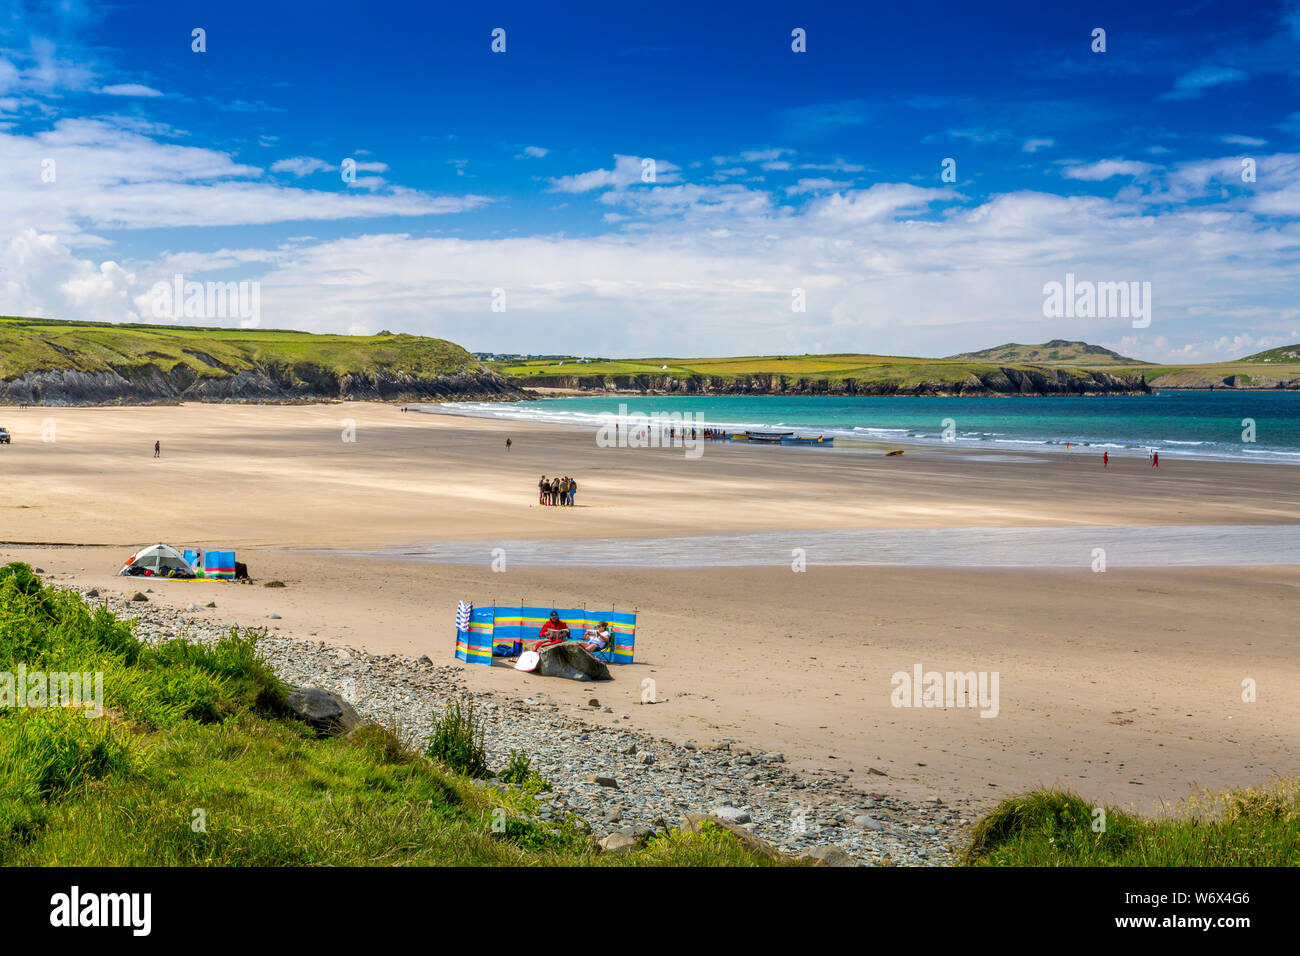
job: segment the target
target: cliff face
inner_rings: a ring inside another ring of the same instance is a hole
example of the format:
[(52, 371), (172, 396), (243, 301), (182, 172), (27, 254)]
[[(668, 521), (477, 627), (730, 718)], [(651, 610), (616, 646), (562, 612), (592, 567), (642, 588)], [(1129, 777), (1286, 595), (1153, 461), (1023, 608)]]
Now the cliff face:
[(865, 395), (970, 396), (1011, 394), (1032, 395), (1146, 394), (1150, 391), (1141, 373), (1117, 374), (1096, 371), (1084, 372), (1046, 367), (1026, 370), (1007, 367), (995, 369), (952, 381), (926, 381), (908, 384), (855, 380), (829, 381), (774, 375), (755, 375), (733, 379), (699, 376), (687, 378), (641, 375), (616, 375), (599, 378), (549, 376), (528, 379), (529, 386), (564, 388), (595, 391), (618, 391), (693, 394), (811, 395)]
[(167, 403), (182, 401), (249, 403), (301, 402), (327, 400), (466, 401), (519, 400), (529, 396), (489, 369), (481, 368), (434, 376), (418, 376), (398, 371), (372, 371), (342, 374), (310, 364), (285, 365), (262, 365), (221, 376), (201, 376), (192, 368), (180, 363), (167, 372), (151, 365), (92, 372), (57, 370), (31, 372), (9, 380), (0, 380), (0, 403), (59, 405), (131, 404)]

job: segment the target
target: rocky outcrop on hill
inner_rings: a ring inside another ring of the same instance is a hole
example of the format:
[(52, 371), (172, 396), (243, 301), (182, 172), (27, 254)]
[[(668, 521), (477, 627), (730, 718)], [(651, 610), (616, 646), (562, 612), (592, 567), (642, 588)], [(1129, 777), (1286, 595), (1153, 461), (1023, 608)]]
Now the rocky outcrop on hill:
[(493, 371), (484, 367), (463, 369), (452, 374), (421, 376), (395, 370), (342, 373), (309, 364), (288, 366), (260, 365), (239, 372), (202, 376), (192, 367), (179, 363), (168, 371), (149, 365), (84, 373), (70, 369), (33, 372), (0, 382), (0, 403), (57, 405), (146, 404), (187, 401), (244, 403), (336, 400), (407, 401), (453, 401), (518, 400), (529, 396)]
[(1151, 391), (1142, 373), (1117, 374), (1046, 367), (1025, 368), (1001, 367), (949, 381), (924, 381), (906, 384), (848, 379), (833, 381), (781, 375), (754, 375), (735, 378), (618, 375), (591, 378), (551, 376), (527, 380), (530, 386), (597, 391), (641, 392), (689, 394), (824, 395), (864, 395), (971, 396), (1009, 394), (1036, 395), (1141, 394)]

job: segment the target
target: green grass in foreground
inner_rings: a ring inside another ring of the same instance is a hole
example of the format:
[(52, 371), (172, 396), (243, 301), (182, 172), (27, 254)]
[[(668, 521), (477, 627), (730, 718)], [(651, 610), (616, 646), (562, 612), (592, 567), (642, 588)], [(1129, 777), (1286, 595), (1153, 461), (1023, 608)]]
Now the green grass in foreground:
[[(322, 739), (283, 711), (284, 688), (256, 651), (256, 634), (232, 632), (213, 648), (176, 641), (148, 647), (133, 636), (130, 626), (102, 608), (93, 610), (76, 594), (43, 587), (27, 564), (0, 567), (0, 671), (101, 671), (105, 714), (94, 719), (71, 707), (0, 707), (0, 863), (11, 865), (167, 866), (172, 865), (562, 865), (755, 866), (777, 862), (746, 850), (732, 834), (711, 826), (694, 834), (667, 833), (625, 857), (599, 853), (573, 821), (534, 824), (536, 794), (547, 788), (521, 755), (515, 755), (508, 772), (520, 785), (502, 794), (402, 746), (391, 732), (371, 725), (339, 738)], [(467, 727), (465, 715), (443, 715), (444, 727)]]
[(980, 866), (1113, 866), (1184, 867), (1300, 866), (1300, 779), (1276, 780), (1266, 787), (1237, 789), (1218, 793), (1206, 791), (1188, 800), (1171, 816), (1153, 820), (1107, 807), (1102, 832), (1094, 832), (1095, 805), (1072, 793), (1045, 789), (1005, 799), (977, 824), (963, 863)]

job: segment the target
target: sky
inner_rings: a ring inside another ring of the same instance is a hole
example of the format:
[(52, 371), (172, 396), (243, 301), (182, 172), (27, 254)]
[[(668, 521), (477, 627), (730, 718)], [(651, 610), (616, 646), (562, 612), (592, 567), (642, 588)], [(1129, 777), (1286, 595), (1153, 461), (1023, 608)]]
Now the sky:
[[(1078, 338), (1156, 362), (1213, 362), (1300, 341), (1300, 3), (853, 3), (464, 4), (175, 0), (0, 1), (0, 313), (115, 322), (156, 322), (159, 282), (257, 283), (260, 327), (363, 334), (384, 330), (445, 337), (475, 351), (635, 356), (850, 352), (942, 356), (1006, 343)], [(1124, 315), (1045, 315), (1046, 285), (1074, 282), (1151, 284), (1149, 322)], [(202, 314), (165, 322), (240, 326), (240, 316)]]

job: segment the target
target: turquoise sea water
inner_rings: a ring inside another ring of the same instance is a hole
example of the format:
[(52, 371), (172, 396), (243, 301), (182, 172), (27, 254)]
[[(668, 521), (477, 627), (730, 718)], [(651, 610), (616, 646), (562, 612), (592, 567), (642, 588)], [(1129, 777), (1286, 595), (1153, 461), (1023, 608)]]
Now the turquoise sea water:
[[(613, 396), (561, 398), (511, 403), (452, 403), (424, 408), (447, 413), (597, 428), (603, 414), (617, 415), (624, 404), (629, 414), (700, 413), (706, 427), (796, 430), (802, 434), (893, 443), (941, 443), (947, 427), (958, 447), (1013, 451), (1064, 451), (1068, 441), (1074, 450), (1086, 448), (1115, 455), (1146, 455), (1155, 448), (1162, 456), (1300, 463), (1300, 392), (1231, 392), (1217, 391), (1166, 391), (1144, 396), (936, 398), (928, 397)], [(1254, 421), (1254, 442), (1243, 440), (1244, 418)]]

